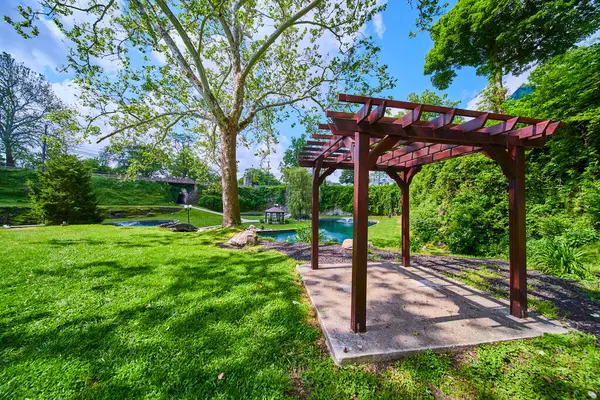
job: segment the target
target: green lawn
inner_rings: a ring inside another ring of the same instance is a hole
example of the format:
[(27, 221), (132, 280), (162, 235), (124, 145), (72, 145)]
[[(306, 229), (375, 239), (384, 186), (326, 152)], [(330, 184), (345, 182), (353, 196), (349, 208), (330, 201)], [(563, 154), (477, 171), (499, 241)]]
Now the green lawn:
[(294, 269), (295, 263), (279, 253), (254, 249), (239, 251), (220, 249), (214, 243), (225, 239), (223, 231), (182, 234), (156, 228), (130, 228), (107, 226), (69, 226), (0, 231), (0, 359), (0, 398), (114, 398), (312, 398), (316, 399), (417, 398), (469, 398), (510, 399), (592, 398), (600, 388), (600, 352), (593, 337), (579, 334), (549, 335), (537, 339), (482, 346), (458, 355), (427, 353), (387, 365), (336, 367), (322, 350), (324, 344)]

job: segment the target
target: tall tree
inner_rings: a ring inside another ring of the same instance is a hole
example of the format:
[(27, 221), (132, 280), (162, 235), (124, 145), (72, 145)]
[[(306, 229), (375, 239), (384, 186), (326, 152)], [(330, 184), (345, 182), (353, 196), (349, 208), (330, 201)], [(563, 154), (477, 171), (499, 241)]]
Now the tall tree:
[(102, 221), (103, 217), (102, 213), (97, 206), (97, 200), (92, 188), (90, 169), (87, 165), (72, 155), (60, 154), (52, 158), (47, 164), (46, 171), (39, 171), (36, 183), (30, 181), (32, 206), (34, 212), (43, 222), (51, 224), (60, 224), (64, 222), (72, 224), (81, 224), (98, 223)]
[[(247, 168), (244, 173), (244, 175), (249, 177), (251, 185), (256, 186), (272, 186), (281, 185), (281, 182), (269, 171), (264, 169), (256, 168)], [(237, 183), (243, 183), (244, 179), (245, 178), (241, 178)]]
[(302, 151), (302, 147), (306, 145), (307, 138), (307, 134), (304, 133), (297, 137), (292, 137), (290, 146), (285, 150), (280, 166), (282, 171), (286, 168), (295, 167), (299, 167), (298, 158), (298, 154)]
[(311, 202), (311, 176), (306, 168), (298, 167), (293, 167), (284, 170), (284, 181), (286, 182), (287, 206), (292, 218), (306, 217), (310, 214)]
[(354, 183), (354, 170), (349, 169), (347, 170), (342, 170), (339, 180), (340, 183), (346, 185), (353, 185)]
[(6, 166), (15, 166), (15, 162), (24, 158), (27, 153), (41, 145), (44, 135), (44, 124), (53, 124), (47, 120), (51, 113), (56, 112), (61, 108), (60, 103), (52, 91), (51, 85), (45, 80), (43, 76), (32, 71), (24, 65), (15, 61), (9, 54), (2, 52), (0, 56), (0, 146), (4, 154)]
[[(61, 0), (39, 0), (40, 8), (20, 7), (22, 19), (18, 21), (9, 20), (24, 37), (39, 34), (34, 21), (40, 17), (53, 20), (72, 45), (68, 61), (84, 91), (82, 98), (84, 104), (99, 108), (102, 113), (90, 117), (90, 124), (105, 119), (116, 129), (106, 137), (117, 135), (132, 141), (148, 133), (152, 141), (159, 141), (179, 124), (187, 124), (211, 138), (208, 142), (218, 148), (223, 191), (223, 225), (229, 226), (241, 223), (236, 174), (236, 147), (240, 138), (260, 140), (264, 132), (291, 111), (303, 112), (314, 107), (324, 107), (337, 91), (344, 90), (366, 94), (390, 88), (393, 84), (385, 67), (379, 66), (377, 59), (378, 48), (362, 32), (363, 26), (386, 6), (377, 6), (375, 0), (264, 0), (260, 1), (230, 0), (198, 0), (186, 1), (164, 0), (84, 0), (77, 2), (65, 2)], [(105, 75), (98, 59), (110, 60), (121, 68), (113, 75)]]
[(563, 53), (577, 42), (596, 32), (600, 27), (600, 0), (460, 0), (452, 9), (428, 29), (435, 44), (426, 56), (425, 73), (432, 74), (432, 83), (439, 89), (446, 89), (457, 74), (457, 70), (463, 67), (475, 67), (478, 75), (487, 76), (490, 83), (486, 93), (488, 108), (492, 111), (502, 111), (502, 103), (505, 99), (507, 92), (502, 79), (509, 74), (520, 74), (536, 63), (541, 63), (558, 54)]

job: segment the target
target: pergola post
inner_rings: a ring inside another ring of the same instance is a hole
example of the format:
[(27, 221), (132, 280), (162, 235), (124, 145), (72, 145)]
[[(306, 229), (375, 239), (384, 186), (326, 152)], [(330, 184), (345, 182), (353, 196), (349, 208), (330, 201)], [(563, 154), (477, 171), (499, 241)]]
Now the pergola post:
[(318, 269), (318, 256), (319, 244), (318, 240), (319, 226), (319, 201), (320, 171), (322, 163), (321, 163), (320, 159), (313, 168), (312, 183), (312, 196), (311, 219), (311, 266), (313, 270)]
[(419, 172), (421, 168), (419, 166), (415, 167), (411, 167), (401, 172), (401, 176), (394, 172), (387, 171), (387, 173), (397, 184), (401, 191), (401, 231), (402, 253), (402, 265), (406, 268), (410, 266), (410, 190), (409, 192), (410, 185), (415, 174)]
[(356, 132), (354, 137), (355, 141), (354, 155), (353, 159), (354, 163), (354, 207), (353, 244), (352, 279), (351, 298), (351, 329), (355, 332), (366, 332), (367, 281), (368, 231), (368, 199), (369, 167), (368, 163), (370, 140), (370, 134)]
[(485, 146), (485, 151), (487, 155), (498, 162), (508, 180), (509, 212), (509, 230), (510, 308), (511, 315), (524, 319), (527, 315), (527, 286), (526, 263), (526, 219), (525, 186), (525, 148), (521, 146), (509, 146), (508, 153), (504, 148), (496, 146)]
[(509, 204), (510, 256), (510, 307), (511, 315), (520, 318), (527, 318), (527, 285), (526, 262), (526, 217), (525, 172), (525, 152), (523, 146), (511, 146), (509, 149), (511, 160), (514, 164), (513, 174), (508, 177), (509, 183), (508, 194), (509, 192)]
[(402, 259), (402, 264), (404, 268), (408, 268), (410, 264), (410, 206), (409, 191), (410, 183), (404, 179), (404, 183), (400, 186), (401, 192), (401, 221)]

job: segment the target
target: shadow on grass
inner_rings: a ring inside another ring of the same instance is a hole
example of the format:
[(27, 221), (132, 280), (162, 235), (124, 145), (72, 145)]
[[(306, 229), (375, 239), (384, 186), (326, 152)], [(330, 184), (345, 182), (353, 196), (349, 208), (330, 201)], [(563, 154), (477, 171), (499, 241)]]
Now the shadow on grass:
[[(208, 249), (185, 256), (182, 248), (175, 255), (165, 251), (163, 262), (143, 260), (141, 265), (126, 265), (120, 260), (82, 262), (75, 267), (45, 271), (41, 267), (34, 272), (42, 280), (60, 278), (72, 283), (76, 289), (69, 293), (45, 294), (54, 300), (51, 305), (37, 304), (50, 311), (25, 312), (22, 316), (9, 315), (10, 323), (2, 326), (0, 345), (5, 371), (14, 377), (0, 385), (0, 394), (13, 398), (32, 397), (75, 397), (131, 398), (148, 396), (206, 398), (223, 396), (231, 398), (286, 396), (292, 389), (288, 375), (290, 366), (310, 353), (317, 333), (302, 322), (307, 314), (305, 308), (293, 303), (299, 296), (287, 258), (277, 253), (232, 252)], [(150, 246), (156, 249), (178, 242), (177, 238), (157, 238)], [(86, 280), (84, 286), (77, 283), (83, 273)], [(35, 292), (30, 292), (27, 297), (35, 302)]]

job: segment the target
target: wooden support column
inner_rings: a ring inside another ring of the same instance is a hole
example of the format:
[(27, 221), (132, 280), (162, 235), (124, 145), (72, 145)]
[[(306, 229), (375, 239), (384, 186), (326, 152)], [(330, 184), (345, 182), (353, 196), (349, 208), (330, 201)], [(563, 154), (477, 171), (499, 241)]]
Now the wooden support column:
[(401, 226), (402, 248), (402, 264), (405, 268), (410, 266), (410, 194), (409, 189), (413, 178), (421, 169), (420, 165), (415, 167), (411, 167), (405, 170), (399, 175), (395, 172), (386, 172), (398, 185), (401, 191)]
[(526, 263), (526, 210), (525, 179), (525, 148), (521, 146), (509, 146), (508, 153), (503, 147), (495, 146), (485, 146), (484, 150), (488, 156), (498, 162), (508, 180), (509, 212), (509, 240), (510, 286), (510, 311), (513, 316), (524, 319), (527, 315), (527, 286)]
[(352, 280), (351, 297), (351, 329), (355, 332), (366, 332), (367, 281), (368, 232), (368, 210), (369, 158), (370, 135), (365, 133), (359, 133), (355, 133), (354, 166), (354, 208), (353, 245)]
[(318, 255), (319, 245), (318, 241), (319, 225), (319, 201), (320, 171), (322, 163), (322, 159), (320, 158), (313, 167), (312, 184), (312, 197), (311, 220), (311, 266), (313, 270), (318, 269)]
[(514, 164), (514, 174), (508, 178), (509, 182), (509, 205), (510, 253), (510, 310), (512, 315), (519, 318), (527, 318), (527, 285), (526, 262), (526, 206), (525, 183), (525, 158), (524, 147), (520, 146), (513, 146), (509, 148), (510, 156)]
[(410, 185), (405, 178), (403, 185), (400, 187), (401, 191), (401, 227), (402, 253), (402, 264), (404, 268), (408, 268), (410, 265), (410, 222), (409, 224), (410, 210), (409, 189)]

